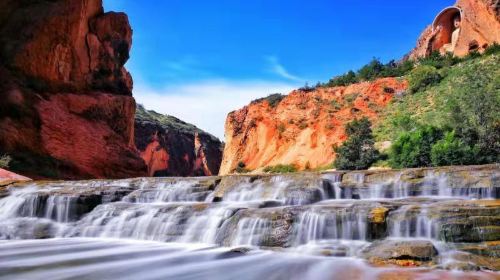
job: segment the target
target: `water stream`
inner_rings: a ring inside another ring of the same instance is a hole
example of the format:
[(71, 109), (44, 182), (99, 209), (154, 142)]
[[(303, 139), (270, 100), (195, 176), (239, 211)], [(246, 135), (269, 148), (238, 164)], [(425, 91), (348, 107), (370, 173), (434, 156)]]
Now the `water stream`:
[[(209, 178), (164, 179), (160, 178), (69, 182), (37, 182), (8, 187), (0, 201), (0, 279), (260, 279), (376, 279), (406, 273), (409, 278), (436, 279), (440, 277), (490, 279), (498, 278), (497, 266), (473, 260), (485, 257), (474, 255), (464, 244), (482, 246), (496, 237), (500, 210), (495, 202), (500, 196), (500, 170), (496, 167), (491, 171), (468, 171), (473, 180), (457, 179), (457, 172), (423, 171), (422, 176), (414, 178), (403, 172), (373, 175), (362, 173), (341, 173)], [(409, 247), (398, 257), (379, 257), (388, 263), (410, 259), (415, 268), (377, 267), (370, 265), (374, 258), (371, 253), (385, 248), (389, 242), (402, 242), (398, 248)], [(437, 252), (428, 259), (413, 247), (418, 245), (434, 248)], [(492, 253), (497, 262), (499, 256)]]

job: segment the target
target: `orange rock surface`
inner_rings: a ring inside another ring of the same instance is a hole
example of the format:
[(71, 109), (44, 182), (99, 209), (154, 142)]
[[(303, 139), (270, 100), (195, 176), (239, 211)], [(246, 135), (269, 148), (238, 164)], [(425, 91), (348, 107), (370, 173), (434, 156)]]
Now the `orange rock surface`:
[(30, 181), (31, 179), (14, 173), (7, 170), (3, 169), (0, 168), (0, 186), (3, 186), (18, 182), (21, 182)]
[[(453, 53), (458, 56), (464, 56), (473, 50), (481, 51), (495, 42), (500, 43), (500, 8), (497, 0), (458, 0), (452, 9), (444, 9), (441, 13), (437, 15), (434, 23), (426, 28), (418, 40), (416, 48), (409, 53), (409, 58), (412, 59), (425, 56), (429, 54), (433, 51), (438, 51), (442, 45), (450, 40), (452, 19), (453, 14), (458, 12), (461, 16), (461, 27), (457, 43)], [(444, 26), (443, 30), (434, 37), (432, 35), (433, 30), (440, 24)]]
[(219, 175), (230, 174), (240, 162), (244, 162), (247, 168), (253, 170), (268, 166), (280, 164), (293, 164), (301, 169), (322, 167), (332, 163), (335, 156), (332, 146), (340, 144), (346, 140), (344, 125), (354, 119), (365, 116), (376, 122), (381, 112), (393, 97), (407, 88), (407, 82), (396, 78), (385, 78), (370, 82), (365, 82), (344, 87), (324, 88), (319, 88), (311, 92), (295, 90), (273, 107), (265, 100), (253, 103), (229, 114), (226, 120), (225, 129), (226, 143)]
[(122, 13), (103, 13), (102, 0), (76, 0), (30, 1), (4, 0), (0, 4), (0, 153), (9, 154), (13, 159), (11, 166), (14, 171), (35, 178), (61, 178), (68, 179), (91, 178), (120, 178), (146, 175), (146, 166), (134, 147), (134, 125), (135, 101), (132, 95), (132, 79), (123, 66), (128, 59), (132, 40), (132, 31), (126, 15)]

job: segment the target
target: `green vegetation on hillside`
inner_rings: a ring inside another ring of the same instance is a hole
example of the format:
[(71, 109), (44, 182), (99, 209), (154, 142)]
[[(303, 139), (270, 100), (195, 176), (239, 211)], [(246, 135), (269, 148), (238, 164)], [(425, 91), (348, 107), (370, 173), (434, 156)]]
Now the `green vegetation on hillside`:
[(275, 94), (271, 94), (266, 97), (253, 100), (252, 102), (251, 100), (251, 104), (259, 103), (265, 101), (267, 101), (270, 107), (273, 108), (277, 106), (278, 104), (287, 96), (280, 93), (273, 93)]
[(265, 167), (263, 171), (266, 173), (290, 173), (297, 172), (298, 170), (298, 169), (295, 165), (291, 165), (277, 164), (279, 165)]
[(375, 58), (372, 61), (355, 72), (351, 70), (345, 74), (338, 76), (334, 77), (327, 82), (320, 85), (324, 87), (347, 86), (356, 83), (364, 81), (370, 81), (378, 78), (391, 77), (397, 77), (404, 76), (414, 68), (414, 62), (409, 60), (402, 62), (398, 63), (393, 60), (385, 64), (384, 64)]
[(152, 110), (146, 110), (142, 104), (138, 104), (136, 109), (136, 113), (135, 118), (139, 121), (150, 121), (156, 122), (162, 126), (173, 129), (177, 131), (190, 133), (194, 134), (196, 132), (203, 133), (203, 131), (191, 124), (185, 122), (175, 117), (168, 115), (164, 115), (156, 112)]
[(368, 169), (373, 163), (377, 161), (379, 154), (374, 145), (374, 139), (372, 135), (371, 122), (365, 117), (359, 120), (354, 120), (346, 125), (346, 132), (348, 139), (340, 146), (334, 148), (337, 155), (334, 165), (337, 169), (346, 170), (357, 170)]
[(6, 155), (2, 155), (1, 157), (0, 155), (0, 168), (8, 168), (10, 163), (12, 159), (10, 156)]
[(402, 97), (393, 100), (375, 131), (377, 141), (393, 141), (390, 154), (390, 165), (395, 168), (471, 164), (482, 164), (500, 162), (500, 48), (495, 44), (482, 55), (475, 53), (460, 59), (450, 55), (440, 56), (434, 54), (430, 57), (422, 60), (407, 76), (411, 89)]
[(244, 162), (240, 161), (237, 166), (233, 171), (234, 173), (243, 174), (250, 173), (252, 170), (246, 168), (246, 164)]

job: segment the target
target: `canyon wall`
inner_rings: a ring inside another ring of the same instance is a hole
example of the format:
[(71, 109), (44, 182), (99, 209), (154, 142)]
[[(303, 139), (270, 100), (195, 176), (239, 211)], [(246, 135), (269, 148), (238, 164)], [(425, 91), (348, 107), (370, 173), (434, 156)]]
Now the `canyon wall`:
[[(437, 15), (432, 25), (427, 26), (418, 40), (416, 48), (411, 51), (408, 57), (412, 59), (429, 55), (433, 51), (439, 50), (445, 43), (449, 43), (451, 38), (452, 24), (454, 14), (460, 14), (461, 20), (461, 26), (459, 36), (453, 54), (457, 56), (465, 56), (471, 51), (482, 51), (496, 42), (500, 44), (500, 3), (496, 0), (458, 0), (453, 7), (444, 9), (440, 14)], [(443, 30), (433, 36), (433, 32), (438, 25), (443, 25)]]
[(47, 1), (5, 0), (0, 3), (0, 154), (8, 154), (13, 158), (9, 169), (32, 178), (114, 178), (146, 175), (146, 166), (136, 151), (134, 143), (134, 125), (135, 101), (132, 95), (132, 78), (123, 66), (128, 59), (132, 41), (132, 31), (126, 15), (122, 13), (104, 13), (101, 0), (63, 0)]
[(407, 87), (407, 82), (396, 78), (385, 78), (370, 82), (365, 82), (351, 85), (346, 87), (320, 88), (308, 92), (297, 89), (286, 96), (272, 96), (255, 101), (241, 109), (230, 113), (227, 118), (225, 126), (226, 142), (222, 164), (220, 170), (221, 175), (232, 173), (239, 163), (244, 163), (247, 169), (253, 170), (268, 166), (280, 164), (295, 164), (299, 169), (324, 167), (332, 163), (335, 157), (333, 146), (340, 144), (346, 140), (344, 125), (354, 119), (366, 116), (375, 123), (378, 119), (379, 115), (385, 107), (394, 96), (402, 93)]
[(148, 166), (148, 176), (209, 176), (218, 174), (222, 156), (223, 144), (215, 137), (205, 132), (190, 124), (184, 122), (174, 117), (166, 115), (162, 115), (152, 111), (145, 110), (143, 106), (138, 105), (135, 123), (135, 141), (141, 156)]

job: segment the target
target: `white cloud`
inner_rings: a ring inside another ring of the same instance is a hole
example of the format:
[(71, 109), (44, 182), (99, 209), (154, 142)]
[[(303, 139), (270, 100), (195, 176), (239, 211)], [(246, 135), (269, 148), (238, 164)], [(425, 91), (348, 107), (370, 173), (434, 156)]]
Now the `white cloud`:
[(278, 58), (275, 56), (270, 56), (266, 57), (270, 65), (270, 72), (274, 73), (283, 78), (293, 81), (300, 82), (304, 82), (304, 79), (301, 78), (292, 74), (281, 64), (279, 62)]
[(154, 89), (139, 85), (135, 85), (134, 94), (137, 102), (143, 104), (147, 109), (156, 111), (160, 113), (172, 115), (184, 121), (191, 123), (204, 130), (224, 140), (224, 125), (227, 114), (246, 105), (252, 100), (257, 98), (264, 97), (272, 93), (288, 93), (299, 85), (295, 83), (286, 83), (270, 81), (241, 81), (219, 80), (209, 80), (191, 84), (172, 86), (167, 86), (160, 90)]

